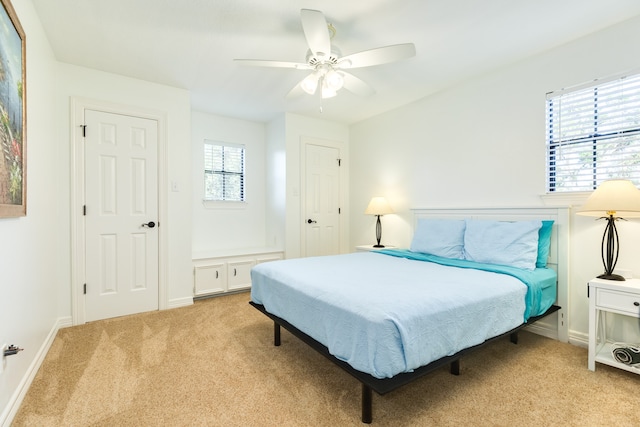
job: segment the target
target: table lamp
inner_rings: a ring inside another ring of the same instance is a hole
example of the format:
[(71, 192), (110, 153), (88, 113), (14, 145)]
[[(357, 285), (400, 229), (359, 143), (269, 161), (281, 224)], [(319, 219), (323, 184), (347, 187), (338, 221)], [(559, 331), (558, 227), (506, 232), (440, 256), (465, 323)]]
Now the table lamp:
[(589, 197), (585, 203), (576, 213), (580, 215), (598, 217), (607, 221), (602, 241), (601, 255), (605, 270), (598, 278), (610, 280), (625, 281), (624, 277), (613, 273), (617, 262), (619, 251), (619, 240), (615, 222), (620, 219), (640, 217), (640, 192), (630, 180), (615, 179), (603, 182)]
[(376, 228), (376, 234), (377, 244), (372, 246), (375, 248), (384, 248), (384, 245), (380, 245), (381, 237), (381, 225), (380, 216), (393, 213), (393, 211), (388, 203), (384, 197), (373, 197), (370, 202), (365, 211), (365, 214), (370, 215), (377, 215)]

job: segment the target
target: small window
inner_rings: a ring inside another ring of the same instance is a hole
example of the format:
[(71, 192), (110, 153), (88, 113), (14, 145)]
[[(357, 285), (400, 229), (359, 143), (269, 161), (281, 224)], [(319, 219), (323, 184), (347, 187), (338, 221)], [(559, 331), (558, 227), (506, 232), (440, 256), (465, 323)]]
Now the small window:
[(208, 201), (222, 201), (245, 202), (245, 147), (241, 145), (209, 141), (205, 141), (204, 146), (204, 186), (205, 190), (204, 199)]
[(602, 81), (597, 81), (578, 88), (547, 94), (546, 110), (547, 192), (565, 192), (592, 191), (603, 181), (614, 178), (623, 178), (631, 180), (637, 187), (640, 183), (640, 73)]

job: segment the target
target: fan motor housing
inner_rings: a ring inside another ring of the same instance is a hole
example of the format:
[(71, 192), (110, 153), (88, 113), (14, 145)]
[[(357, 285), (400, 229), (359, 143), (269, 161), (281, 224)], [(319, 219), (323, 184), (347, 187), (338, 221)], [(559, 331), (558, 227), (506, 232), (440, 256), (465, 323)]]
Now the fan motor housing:
[(338, 61), (341, 56), (341, 52), (338, 48), (332, 47), (331, 52), (328, 57), (326, 56), (315, 56), (314, 53), (309, 50), (307, 50), (306, 61), (310, 66), (315, 68), (319, 65), (326, 64), (333, 65), (337, 65)]

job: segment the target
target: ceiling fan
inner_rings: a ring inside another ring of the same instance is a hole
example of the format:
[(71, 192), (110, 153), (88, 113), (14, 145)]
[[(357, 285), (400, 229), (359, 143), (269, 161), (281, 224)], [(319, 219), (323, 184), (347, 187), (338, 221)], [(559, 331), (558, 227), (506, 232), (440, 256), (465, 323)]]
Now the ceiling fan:
[(331, 98), (342, 88), (361, 96), (368, 96), (375, 92), (371, 86), (362, 80), (345, 70), (389, 63), (415, 56), (415, 47), (413, 43), (398, 44), (377, 48), (343, 56), (338, 48), (330, 43), (335, 33), (335, 29), (332, 24), (327, 24), (324, 14), (320, 11), (307, 9), (301, 9), (301, 20), (304, 33), (309, 49), (307, 53), (305, 63), (254, 59), (235, 59), (239, 64), (252, 66), (287, 68), (312, 71), (290, 91), (287, 98), (307, 93), (312, 95), (318, 93), (323, 98)]

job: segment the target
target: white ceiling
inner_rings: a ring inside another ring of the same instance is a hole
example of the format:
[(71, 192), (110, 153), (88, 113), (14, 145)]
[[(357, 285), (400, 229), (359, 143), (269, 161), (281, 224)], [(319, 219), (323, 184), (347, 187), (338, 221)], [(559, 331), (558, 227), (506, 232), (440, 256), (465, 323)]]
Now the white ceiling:
[[(259, 0), (33, 0), (57, 59), (64, 62), (190, 90), (193, 109), (225, 116), (266, 122), (286, 111), (346, 123), (353, 123), (413, 101), (467, 78), (518, 61), (640, 14), (640, 1), (633, 0)], [(263, 59), (304, 62), (307, 48), (300, 21), (301, 8), (321, 10), (338, 31), (333, 41), (345, 55), (386, 45), (414, 42), (417, 53), (416, 57), (396, 63), (351, 70), (376, 89), (374, 96), (362, 98), (343, 90), (335, 98), (324, 100), (321, 114), (319, 98), (307, 95), (293, 100), (284, 99), (290, 89), (307, 74), (304, 70), (244, 67), (233, 62), (234, 58)]]

